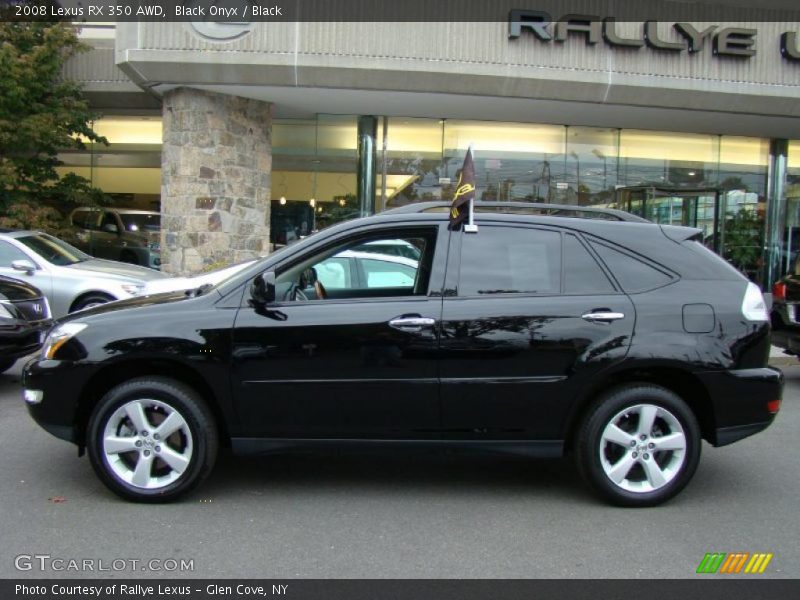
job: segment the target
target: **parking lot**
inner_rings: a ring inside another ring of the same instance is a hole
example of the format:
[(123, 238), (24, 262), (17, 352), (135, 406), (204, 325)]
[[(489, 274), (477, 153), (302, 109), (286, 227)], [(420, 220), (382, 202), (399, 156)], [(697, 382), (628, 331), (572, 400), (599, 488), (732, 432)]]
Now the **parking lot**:
[[(98, 482), (86, 458), (78, 459), (75, 447), (51, 437), (30, 419), (20, 398), (19, 365), (0, 377), (0, 474), (1, 577), (119, 577), (430, 578), (691, 577), (706, 552), (774, 552), (766, 574), (748, 577), (800, 577), (800, 520), (797, 513), (800, 481), (800, 366), (786, 366), (787, 385), (782, 410), (775, 424), (764, 433), (720, 450), (706, 445), (696, 477), (681, 495), (660, 508), (635, 510), (607, 507), (587, 492), (570, 460), (540, 461), (518, 458), (436, 454), (354, 455), (318, 454), (239, 459), (223, 452), (210, 479), (198, 492), (178, 504), (149, 506), (124, 503)], [(51, 560), (92, 560), (95, 569), (105, 564), (105, 571), (53, 570)], [(48, 568), (41, 572), (39, 562), (15, 559), (19, 556), (49, 555)], [(191, 561), (192, 570), (165, 569), (182, 560)], [(114, 560), (126, 562), (118, 571), (110, 567)], [(31, 570), (19, 571), (15, 565), (31, 564)]]

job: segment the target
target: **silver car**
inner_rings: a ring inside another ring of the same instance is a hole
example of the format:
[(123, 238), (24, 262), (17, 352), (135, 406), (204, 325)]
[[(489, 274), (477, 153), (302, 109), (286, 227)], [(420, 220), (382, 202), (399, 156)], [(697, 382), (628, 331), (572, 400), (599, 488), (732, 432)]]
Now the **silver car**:
[(166, 277), (166, 275), (148, 268), (112, 261), (94, 258), (61, 240), (41, 232), (0, 230), (0, 274), (14, 277), (28, 282), (41, 290), (47, 298), (54, 318), (114, 300), (130, 298), (142, 294), (147, 281)]

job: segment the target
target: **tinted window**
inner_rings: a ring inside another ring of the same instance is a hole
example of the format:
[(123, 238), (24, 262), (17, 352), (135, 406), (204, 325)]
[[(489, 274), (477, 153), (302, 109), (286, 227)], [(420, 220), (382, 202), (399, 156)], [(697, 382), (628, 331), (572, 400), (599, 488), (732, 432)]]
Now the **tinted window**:
[(94, 223), (96, 219), (97, 213), (92, 211), (84, 210), (74, 211), (72, 218), (73, 225), (82, 228), (90, 228)]
[(482, 226), (477, 234), (463, 234), (459, 284), (459, 295), (514, 293), (556, 294), (560, 292), (561, 254), (561, 234), (553, 231), (523, 228)]
[(20, 260), (29, 260), (27, 256), (21, 251), (9, 243), (4, 241), (0, 241), (0, 267), (5, 267), (10, 268), (13, 261)]
[(575, 235), (569, 234), (564, 236), (564, 294), (596, 294), (611, 293), (615, 291), (613, 286), (597, 262)]
[(611, 271), (626, 292), (642, 291), (656, 288), (668, 283), (673, 279), (669, 274), (634, 257), (603, 244), (591, 242), (592, 246)]

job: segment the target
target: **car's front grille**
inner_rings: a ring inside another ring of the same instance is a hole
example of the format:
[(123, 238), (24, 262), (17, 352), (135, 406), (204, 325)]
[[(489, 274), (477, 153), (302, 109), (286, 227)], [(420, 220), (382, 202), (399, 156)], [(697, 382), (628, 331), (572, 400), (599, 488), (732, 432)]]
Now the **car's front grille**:
[(26, 320), (36, 322), (50, 318), (50, 313), (49, 306), (45, 298), (39, 298), (32, 300), (13, 302), (14, 305)]

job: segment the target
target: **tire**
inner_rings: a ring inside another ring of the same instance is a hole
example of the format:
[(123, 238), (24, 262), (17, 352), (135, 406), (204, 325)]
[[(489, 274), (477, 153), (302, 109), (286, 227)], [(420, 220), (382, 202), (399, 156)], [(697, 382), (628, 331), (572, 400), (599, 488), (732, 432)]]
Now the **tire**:
[[(191, 388), (172, 379), (157, 377), (141, 377), (119, 385), (107, 393), (93, 410), (87, 431), (87, 445), (91, 464), (101, 481), (112, 491), (126, 500), (148, 503), (156, 503), (173, 501), (195, 489), (211, 472), (217, 455), (218, 439), (216, 424), (210, 411), (199, 395)], [(165, 437), (158, 432), (162, 426), (174, 431)], [(134, 422), (139, 424), (138, 432), (134, 433)]]
[(16, 359), (6, 359), (4, 360), (0, 360), (0, 374), (4, 373), (10, 369), (16, 362)]
[(98, 292), (94, 293), (90, 293), (87, 295), (82, 297), (74, 303), (69, 312), (71, 313), (107, 303), (116, 300), (112, 296)]
[(576, 441), (576, 455), (580, 474), (594, 491), (614, 505), (632, 507), (645, 507), (658, 505), (672, 498), (686, 486), (696, 471), (701, 452), (700, 428), (692, 411), (680, 397), (665, 388), (652, 384), (640, 383), (621, 386), (606, 392), (595, 401), (580, 428)]

